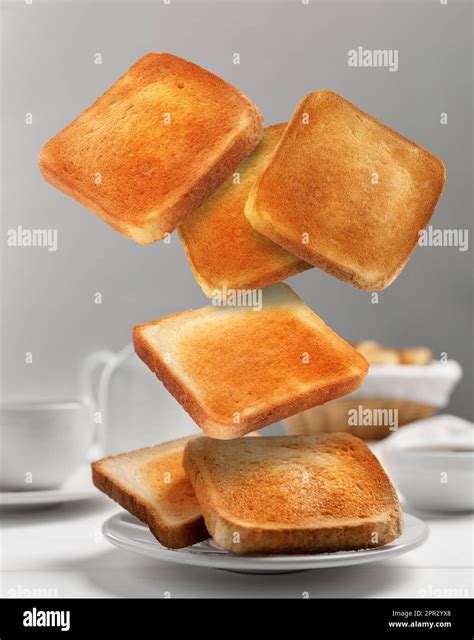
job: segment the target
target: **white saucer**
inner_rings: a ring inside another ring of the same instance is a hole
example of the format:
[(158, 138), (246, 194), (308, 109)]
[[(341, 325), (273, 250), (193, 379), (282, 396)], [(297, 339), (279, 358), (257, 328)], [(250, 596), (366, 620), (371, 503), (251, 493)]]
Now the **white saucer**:
[(414, 549), (424, 543), (428, 536), (428, 527), (423, 521), (409, 514), (404, 515), (405, 521), (403, 534), (395, 541), (383, 547), (363, 550), (309, 555), (283, 555), (277, 556), (265, 555), (243, 556), (232, 555), (218, 547), (211, 539), (183, 549), (175, 550), (164, 547), (154, 538), (146, 526), (126, 512), (121, 512), (105, 520), (102, 530), (106, 539), (115, 546), (163, 561), (222, 569), (237, 572), (263, 574), (292, 572), (313, 569), (361, 564), (398, 556)]
[(60, 488), (47, 490), (23, 491), (0, 492), (0, 507), (16, 508), (35, 507), (40, 507), (60, 503), (76, 501), (89, 499), (98, 495), (97, 491), (92, 484), (90, 467), (84, 466), (77, 471)]

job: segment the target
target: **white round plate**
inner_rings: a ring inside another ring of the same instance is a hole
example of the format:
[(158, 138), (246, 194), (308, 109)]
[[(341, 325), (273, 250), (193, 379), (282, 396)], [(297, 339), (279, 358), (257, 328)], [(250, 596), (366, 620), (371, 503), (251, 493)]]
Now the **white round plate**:
[(98, 495), (98, 491), (92, 486), (90, 467), (82, 467), (71, 476), (62, 487), (56, 489), (28, 491), (22, 491), (0, 492), (0, 507), (17, 508), (26, 508), (47, 506), (53, 504), (69, 502), (89, 499)]
[(210, 539), (186, 548), (175, 550), (164, 547), (154, 538), (146, 526), (126, 512), (121, 512), (105, 520), (102, 530), (106, 539), (115, 546), (163, 561), (222, 569), (238, 572), (262, 574), (292, 572), (313, 569), (361, 564), (398, 556), (414, 549), (424, 543), (428, 536), (428, 527), (423, 521), (409, 514), (404, 515), (404, 532), (398, 539), (382, 547), (357, 551), (349, 551), (308, 555), (261, 555), (241, 556), (233, 555), (221, 549)]

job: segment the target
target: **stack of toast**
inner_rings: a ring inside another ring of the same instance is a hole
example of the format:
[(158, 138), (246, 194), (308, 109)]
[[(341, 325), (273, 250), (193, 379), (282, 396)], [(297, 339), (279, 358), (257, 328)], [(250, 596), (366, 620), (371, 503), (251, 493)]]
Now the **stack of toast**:
[(371, 291), (384, 289), (397, 277), (409, 259), (433, 213), (445, 183), (445, 165), (431, 153), (373, 118), (333, 91), (319, 90), (302, 98), (288, 122), (264, 129), (261, 111), (236, 88), (201, 67), (168, 53), (148, 54), (135, 63), (110, 89), (44, 146), (40, 155), (40, 168), (46, 180), (93, 211), (115, 229), (139, 243), (151, 243), (166, 238), (177, 227), (196, 280), (210, 298), (214, 290), (264, 287), (315, 266), (354, 286)]
[(165, 546), (177, 549), (211, 537), (220, 547), (232, 553), (317, 553), (378, 547), (398, 538), (402, 529), (402, 516), (396, 493), (379, 462), (362, 441), (348, 434), (335, 434), (326, 436), (269, 436), (258, 438), (241, 438), (225, 441), (203, 437), (194, 437), (100, 460), (93, 464), (93, 478), (95, 485), (148, 525), (153, 535)]
[(122, 234), (144, 245), (167, 238), (177, 229), (196, 281), (213, 304), (134, 326), (133, 341), (138, 355), (208, 436), (180, 440), (104, 459), (93, 464), (93, 480), (98, 487), (147, 524), (155, 537), (166, 546), (179, 548), (213, 536), (218, 545), (234, 553), (302, 553), (358, 549), (385, 544), (401, 534), (402, 520), (397, 497), (384, 471), (363, 442), (349, 435), (240, 438), (265, 426), (350, 393), (361, 385), (370, 366), (363, 354), (334, 333), (282, 280), (316, 266), (353, 286), (374, 292), (390, 285), (406, 265), (434, 211), (445, 182), (444, 164), (434, 155), (376, 120), (333, 91), (320, 90), (304, 96), (287, 122), (264, 128), (262, 113), (243, 93), (207, 70), (171, 54), (148, 54), (133, 65), (110, 89), (41, 149), (40, 170), (49, 182), (87, 207)]

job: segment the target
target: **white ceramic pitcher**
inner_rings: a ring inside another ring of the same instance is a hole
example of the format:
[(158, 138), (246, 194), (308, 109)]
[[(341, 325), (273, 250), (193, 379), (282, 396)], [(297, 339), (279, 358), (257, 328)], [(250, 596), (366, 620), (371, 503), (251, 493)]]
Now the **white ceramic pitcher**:
[(97, 437), (98, 450), (103, 455), (112, 455), (193, 434), (199, 432), (198, 427), (181, 406), (169, 393), (155, 376), (134, 352), (133, 346), (130, 342), (123, 349), (116, 353), (106, 350), (94, 352), (85, 359), (81, 371), (82, 394), (93, 399), (98, 430)]

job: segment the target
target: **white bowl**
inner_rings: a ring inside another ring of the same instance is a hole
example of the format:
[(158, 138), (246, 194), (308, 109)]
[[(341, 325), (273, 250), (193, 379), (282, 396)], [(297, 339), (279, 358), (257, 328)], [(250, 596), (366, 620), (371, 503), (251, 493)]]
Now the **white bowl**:
[(399, 399), (432, 406), (439, 410), (448, 405), (451, 393), (462, 376), (462, 368), (456, 361), (450, 360), (444, 363), (434, 362), (428, 365), (397, 365), (393, 364), (377, 365), (371, 365), (366, 379), (361, 387), (350, 396), (355, 398), (361, 396), (372, 398), (393, 399)]
[(391, 437), (382, 449), (383, 460), (390, 476), (409, 504), (420, 510), (440, 512), (457, 512), (474, 511), (474, 425), (455, 416), (441, 415), (414, 423)]

